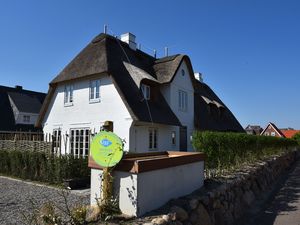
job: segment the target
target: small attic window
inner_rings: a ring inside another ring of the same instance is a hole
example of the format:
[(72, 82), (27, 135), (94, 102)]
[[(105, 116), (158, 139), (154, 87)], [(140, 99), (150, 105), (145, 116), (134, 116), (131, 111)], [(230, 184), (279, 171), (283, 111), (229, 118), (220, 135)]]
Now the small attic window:
[(184, 76), (185, 76), (185, 70), (183, 68), (181, 71), (181, 75)]
[(150, 86), (143, 84), (141, 84), (141, 88), (143, 95), (146, 100), (150, 100)]

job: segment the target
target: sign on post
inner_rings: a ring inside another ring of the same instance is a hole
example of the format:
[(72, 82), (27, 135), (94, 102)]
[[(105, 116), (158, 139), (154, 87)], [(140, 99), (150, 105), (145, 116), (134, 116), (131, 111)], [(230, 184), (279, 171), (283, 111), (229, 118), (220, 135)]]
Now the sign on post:
[(94, 137), (91, 143), (91, 147), (90, 149), (91, 155), (95, 162), (99, 165), (103, 167), (112, 167), (116, 165), (122, 159), (123, 153), (123, 145), (122, 141), (117, 135), (112, 132), (106, 131), (101, 131)]

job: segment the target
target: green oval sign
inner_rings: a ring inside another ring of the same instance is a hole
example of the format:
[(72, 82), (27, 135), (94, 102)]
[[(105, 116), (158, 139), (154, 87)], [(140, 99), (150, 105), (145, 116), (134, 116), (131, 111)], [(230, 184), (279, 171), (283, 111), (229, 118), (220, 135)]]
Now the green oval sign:
[(92, 140), (90, 150), (92, 156), (95, 162), (99, 165), (103, 167), (112, 167), (116, 165), (122, 158), (123, 154), (123, 144), (121, 139), (115, 134), (111, 132), (106, 131), (102, 131), (96, 135)]

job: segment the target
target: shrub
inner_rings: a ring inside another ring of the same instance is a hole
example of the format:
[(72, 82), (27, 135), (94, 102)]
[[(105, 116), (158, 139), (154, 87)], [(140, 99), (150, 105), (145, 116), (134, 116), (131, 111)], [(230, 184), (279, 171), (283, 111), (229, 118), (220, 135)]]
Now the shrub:
[(297, 132), (297, 133), (293, 135), (292, 139), (296, 141), (297, 141), (298, 145), (300, 145), (300, 132)]
[(64, 179), (81, 178), (89, 176), (90, 170), (88, 167), (88, 162), (87, 158), (78, 158), (72, 155), (65, 155), (57, 156), (45, 153), (46, 152), (30, 151), (21, 151), (15, 150), (11, 151), (7, 150), (0, 150), (0, 173), (5, 175), (17, 177), (24, 179), (28, 179), (38, 181), (46, 182), (56, 184), (61, 184)]
[(297, 145), (296, 141), (289, 139), (266, 136), (261, 136), (249, 135), (241, 133), (218, 132), (203, 131), (205, 132), (195, 132), (193, 136), (193, 147), (197, 150), (205, 153), (207, 157), (205, 163), (207, 171), (216, 175), (228, 170), (233, 169), (246, 162), (252, 162), (256, 160), (262, 159), (268, 156), (281, 153), (288, 150), (289, 148)]

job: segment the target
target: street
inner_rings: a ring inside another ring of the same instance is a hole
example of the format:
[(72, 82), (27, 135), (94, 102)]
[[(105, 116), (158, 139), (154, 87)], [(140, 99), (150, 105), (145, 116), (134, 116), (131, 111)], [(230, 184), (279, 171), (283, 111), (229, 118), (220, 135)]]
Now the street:
[(244, 224), (247, 225), (300, 225), (300, 160), (298, 160), (294, 166), (289, 173), (288, 173), (283, 181), (279, 183), (275, 193), (271, 197), (266, 205), (259, 211), (253, 215), (248, 215), (244, 221), (248, 221)]

